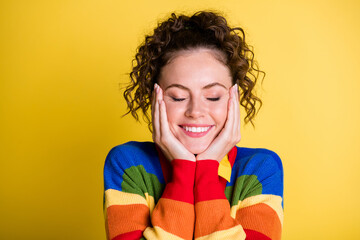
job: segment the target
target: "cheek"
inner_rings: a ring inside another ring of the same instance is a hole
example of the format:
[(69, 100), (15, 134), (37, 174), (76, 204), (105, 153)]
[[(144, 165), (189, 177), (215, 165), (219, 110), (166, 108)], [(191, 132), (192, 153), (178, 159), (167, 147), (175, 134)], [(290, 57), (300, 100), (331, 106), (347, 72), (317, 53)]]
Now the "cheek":
[(223, 126), (226, 120), (228, 111), (227, 101), (222, 103), (217, 104), (217, 106), (213, 106), (211, 109), (212, 114), (215, 120), (219, 125)]
[(167, 116), (169, 124), (170, 125), (175, 124), (177, 125), (180, 118), (183, 112), (183, 110), (181, 106), (179, 106), (179, 104), (168, 102), (166, 102), (166, 108)]

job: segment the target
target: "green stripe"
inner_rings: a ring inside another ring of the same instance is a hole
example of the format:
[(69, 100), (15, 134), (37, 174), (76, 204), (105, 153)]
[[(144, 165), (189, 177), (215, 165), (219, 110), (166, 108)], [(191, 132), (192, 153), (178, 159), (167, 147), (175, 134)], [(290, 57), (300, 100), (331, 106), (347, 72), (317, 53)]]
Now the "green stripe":
[(145, 193), (148, 193), (149, 195), (154, 197), (155, 203), (159, 200), (161, 196), (164, 189), (164, 184), (161, 184), (155, 174), (147, 173), (143, 165), (139, 165), (137, 166), (133, 166), (125, 170), (123, 176), (123, 181), (121, 185), (122, 191), (137, 194), (143, 196), (145, 199)]
[(242, 175), (236, 179), (235, 183), (233, 186), (229, 186), (225, 188), (225, 194), (231, 206), (231, 207), (238, 204), (238, 202), (244, 200), (245, 198), (261, 194), (262, 192), (262, 185), (259, 180), (258, 180), (256, 175)]

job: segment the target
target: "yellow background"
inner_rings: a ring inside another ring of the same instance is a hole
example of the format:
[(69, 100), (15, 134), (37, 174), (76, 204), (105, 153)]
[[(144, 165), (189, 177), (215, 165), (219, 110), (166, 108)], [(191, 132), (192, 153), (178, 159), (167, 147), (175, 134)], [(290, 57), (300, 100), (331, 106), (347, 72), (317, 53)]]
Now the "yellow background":
[(193, 11), (206, 8), (223, 11), (232, 25), (240, 25), (246, 30), (249, 43), (255, 47), (255, 54), (260, 66), (267, 73), (261, 94), (265, 104), (257, 118), (255, 131), (250, 125), (243, 127), (240, 146), (269, 148), (278, 153), (283, 161), (285, 173), (285, 218), (283, 236), (284, 240), (309, 239), (360, 239), (360, 195), (359, 191), (360, 149), (360, 1), (303, 1), (259, 1), (200, 1), (188, 0), (174, 1), (146, 0), (120, 1), (111, 0), (87, 1), (34, 1), (0, 1), (0, 239), (105, 239), (102, 206), (103, 183), (102, 170), (106, 154), (114, 146), (130, 140), (151, 140), (146, 124), (138, 124), (130, 117), (120, 118), (126, 109), (118, 84), (127, 82), (132, 58), (144, 35), (151, 32), (157, 21), (173, 11)]

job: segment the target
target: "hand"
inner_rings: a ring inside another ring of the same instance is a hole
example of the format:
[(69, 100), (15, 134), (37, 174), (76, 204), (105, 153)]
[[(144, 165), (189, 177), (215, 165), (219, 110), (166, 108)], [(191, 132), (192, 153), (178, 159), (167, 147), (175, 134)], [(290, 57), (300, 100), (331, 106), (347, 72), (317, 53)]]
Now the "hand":
[(163, 92), (159, 85), (155, 83), (152, 99), (152, 118), (153, 132), (152, 136), (153, 140), (161, 149), (167, 159), (171, 161), (174, 159), (183, 159), (193, 161), (195, 161), (195, 156), (185, 148), (185, 147), (173, 134), (170, 129), (168, 122), (166, 108), (165, 103), (163, 100)]
[(208, 148), (201, 154), (197, 155), (196, 160), (201, 160), (210, 159), (217, 160), (219, 163), (227, 153), (241, 140), (240, 127), (240, 110), (238, 90), (237, 83), (229, 90), (229, 95), (228, 110), (227, 119), (225, 123), (224, 127), (216, 138), (212, 142)]

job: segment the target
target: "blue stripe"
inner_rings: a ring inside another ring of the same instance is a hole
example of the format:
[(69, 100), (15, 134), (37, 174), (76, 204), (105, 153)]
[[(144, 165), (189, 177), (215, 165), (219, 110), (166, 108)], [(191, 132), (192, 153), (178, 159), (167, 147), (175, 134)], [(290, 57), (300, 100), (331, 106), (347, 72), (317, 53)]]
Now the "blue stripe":
[(165, 184), (165, 182), (157, 152), (154, 143), (150, 142), (136, 142), (132, 141), (115, 147), (111, 149), (106, 158), (104, 168), (104, 186), (105, 190), (110, 189), (114, 189), (122, 191), (121, 185), (123, 180), (122, 176), (127, 168), (134, 166), (142, 165), (145, 169), (147, 173), (154, 174), (158, 179), (160, 183)]
[(266, 149), (238, 148), (237, 155), (235, 161), (232, 171), (231, 181), (226, 186), (233, 186), (237, 178), (242, 175), (255, 175), (262, 185), (262, 194), (272, 194), (277, 195), (283, 197), (283, 170), (281, 160), (277, 154), (272, 151)]

